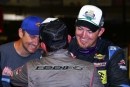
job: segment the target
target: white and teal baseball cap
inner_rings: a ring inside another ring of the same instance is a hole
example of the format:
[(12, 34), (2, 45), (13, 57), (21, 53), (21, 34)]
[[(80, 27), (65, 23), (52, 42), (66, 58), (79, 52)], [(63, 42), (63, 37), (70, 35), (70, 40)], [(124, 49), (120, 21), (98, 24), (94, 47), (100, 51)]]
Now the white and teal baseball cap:
[(91, 5), (85, 5), (80, 9), (79, 14), (77, 20), (75, 24), (75, 26), (83, 26), (88, 28), (93, 32), (94, 32), (101, 28), (102, 26), (103, 28), (104, 23), (104, 19), (102, 10), (99, 8), (95, 6)]

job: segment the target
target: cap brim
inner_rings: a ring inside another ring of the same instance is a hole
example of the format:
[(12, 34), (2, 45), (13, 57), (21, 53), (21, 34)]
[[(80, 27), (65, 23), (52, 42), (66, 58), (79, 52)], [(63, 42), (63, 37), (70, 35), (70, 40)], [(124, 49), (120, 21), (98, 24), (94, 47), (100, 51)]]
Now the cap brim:
[(99, 28), (99, 27), (87, 21), (81, 20), (77, 20), (77, 23), (76, 21), (75, 26), (83, 26), (88, 28), (93, 32), (97, 31)]
[(25, 30), (28, 34), (33, 35), (39, 35), (39, 30)]

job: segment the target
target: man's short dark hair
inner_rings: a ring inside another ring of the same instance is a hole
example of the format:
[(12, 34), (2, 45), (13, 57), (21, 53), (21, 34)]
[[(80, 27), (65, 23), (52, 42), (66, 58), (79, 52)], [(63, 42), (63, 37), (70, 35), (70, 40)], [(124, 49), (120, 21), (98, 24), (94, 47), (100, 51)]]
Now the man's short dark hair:
[(68, 44), (68, 31), (66, 26), (63, 21), (62, 21), (58, 19), (56, 19), (56, 20), (48, 22), (49, 23), (42, 23), (40, 27), (40, 41), (44, 42), (46, 46), (48, 51), (50, 52), (51, 51), (56, 51), (57, 50), (66, 48)]

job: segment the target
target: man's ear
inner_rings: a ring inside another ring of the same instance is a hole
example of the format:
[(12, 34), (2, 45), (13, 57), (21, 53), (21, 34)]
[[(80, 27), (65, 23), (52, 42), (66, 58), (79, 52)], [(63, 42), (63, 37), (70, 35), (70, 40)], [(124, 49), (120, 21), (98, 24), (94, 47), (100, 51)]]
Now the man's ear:
[(106, 28), (101, 28), (101, 30), (100, 30), (98, 35), (99, 37), (104, 33), (105, 29)]
[(45, 43), (41, 42), (41, 47), (46, 53), (46, 55), (48, 55), (48, 51), (47, 51)]
[(41, 48), (46, 52), (47, 51), (46, 46), (42, 41), (41, 43)]
[(68, 42), (69, 44), (72, 38), (71, 35), (68, 34)]
[(23, 36), (23, 33), (22, 28), (19, 28), (18, 33), (20, 38), (24, 37)]

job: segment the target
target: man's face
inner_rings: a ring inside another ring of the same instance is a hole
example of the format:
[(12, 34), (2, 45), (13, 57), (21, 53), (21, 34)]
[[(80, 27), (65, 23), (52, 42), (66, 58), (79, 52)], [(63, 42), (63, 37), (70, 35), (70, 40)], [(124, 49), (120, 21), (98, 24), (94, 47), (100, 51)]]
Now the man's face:
[(97, 39), (100, 35), (100, 31), (98, 30), (95, 32), (93, 32), (89, 29), (85, 27), (81, 26), (80, 27), (76, 27), (75, 35), (79, 46), (84, 49), (91, 47), (94, 47), (96, 45)]
[(38, 49), (40, 44), (39, 41), (39, 35), (31, 35), (29, 34), (25, 31), (23, 31), (23, 35), (21, 39), (22, 41), (23, 48), (28, 52), (31, 53), (35, 53), (37, 49)]

